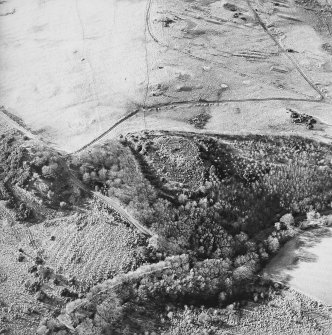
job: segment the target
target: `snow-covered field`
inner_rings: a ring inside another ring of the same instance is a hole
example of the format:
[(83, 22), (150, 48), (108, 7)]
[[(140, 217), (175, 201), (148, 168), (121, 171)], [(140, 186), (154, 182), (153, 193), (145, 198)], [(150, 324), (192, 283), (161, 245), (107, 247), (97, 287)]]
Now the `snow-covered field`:
[[(332, 135), (331, 99), (332, 95), (332, 54), (324, 47), (332, 44), (332, 38), (326, 27), (328, 18), (322, 20), (318, 13), (304, 11), (290, 1), (287, 7), (274, 6), (273, 2), (251, 1), (257, 7), (260, 17), (269, 27), (269, 33), (275, 37), (285, 50), (280, 49), (272, 38), (260, 25), (245, 0), (232, 1), (238, 6), (236, 14), (224, 6), (227, 1), (201, 0), (93, 0), (8, 0), (0, 3), (0, 105), (21, 118), (36, 133), (56, 144), (57, 148), (72, 152), (88, 143), (109, 128), (123, 116), (144, 104), (161, 108), (139, 113), (123, 123), (107, 136), (115, 136), (123, 132), (144, 130), (197, 130), (187, 121), (203, 112), (212, 116), (203, 131), (239, 133), (297, 134), (331, 141)], [(290, 122), (288, 108), (315, 116), (324, 125), (311, 131)], [(310, 86), (288, 57), (293, 59), (311, 81)], [(313, 85), (325, 95), (325, 101), (321, 102)], [(170, 108), (164, 105), (183, 101), (189, 102)]]
[(17, 0), (9, 0), (0, 5), (0, 11), (2, 15), (0, 23), (0, 88), (1, 104), (20, 117), (34, 130), (44, 130), (44, 135), (49, 136), (64, 148), (70, 150), (89, 141), (125, 113), (136, 102), (141, 103), (144, 95), (146, 77), (144, 20), (146, 0), (32, 0), (27, 1)]

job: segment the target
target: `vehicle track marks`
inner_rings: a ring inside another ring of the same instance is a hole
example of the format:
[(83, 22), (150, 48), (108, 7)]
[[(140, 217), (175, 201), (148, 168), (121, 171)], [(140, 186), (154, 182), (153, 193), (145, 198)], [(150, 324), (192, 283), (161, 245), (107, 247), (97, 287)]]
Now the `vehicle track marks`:
[(319, 94), (319, 98), (314, 100), (319, 101), (326, 99), (325, 98), (325, 97), (318, 87), (314, 84), (312, 80), (307, 76), (298, 64), (294, 59), (281, 44), (274, 35), (270, 32), (265, 24), (255, 9), (253, 8), (250, 0), (246, 0), (248, 6), (253, 13), (257, 21), (263, 29), (274, 42), (290, 61), (297, 70), (299, 73), (308, 84), (313, 89)]

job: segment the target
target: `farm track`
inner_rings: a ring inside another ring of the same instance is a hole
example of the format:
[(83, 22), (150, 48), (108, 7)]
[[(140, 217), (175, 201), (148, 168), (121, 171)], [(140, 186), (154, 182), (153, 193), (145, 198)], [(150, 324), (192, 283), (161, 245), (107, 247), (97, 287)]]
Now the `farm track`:
[(315, 99), (315, 101), (321, 101), (325, 98), (323, 94), (320, 90), (313, 82), (304, 72), (294, 59), (295, 58), (291, 57), (287, 51), (280, 43), (275, 37), (268, 29), (255, 9), (253, 8), (250, 0), (246, 0), (248, 6), (253, 13), (257, 21), (263, 29), (278, 47), (286, 56), (297, 70), (299, 73), (308, 84), (313, 89), (318, 93), (320, 97), (319, 100)]
[[(112, 125), (111, 127), (96, 138), (81, 148), (73, 152), (72, 154), (78, 153), (86, 149), (100, 140), (107, 135), (118, 126), (140, 112), (142, 112), (145, 120), (145, 116), (146, 110), (152, 111), (153, 109), (158, 110), (162, 108), (174, 108), (180, 106), (209, 106), (227, 103), (259, 102), (280, 101), (316, 103), (323, 103), (330, 104), (330, 101), (324, 101), (325, 97), (319, 89), (307, 75), (303, 71), (292, 57), (287, 52), (274, 36), (270, 33), (258, 14), (252, 7), (250, 0), (247, 0), (249, 8), (253, 11), (257, 21), (263, 29), (278, 47), (292, 63), (299, 73), (310, 86), (318, 93), (319, 97), (317, 98), (296, 98), (278, 97), (256, 98), (229, 99), (212, 100), (208, 101), (192, 100), (161, 103), (153, 105), (146, 105), (146, 95), (145, 93), (144, 106), (128, 114)], [(145, 19), (146, 30), (149, 34), (153, 41), (163, 47), (169, 48), (173, 50), (203, 62), (207, 62), (215, 64), (236, 72), (236, 70), (225, 67), (222, 63), (211, 61), (201, 57), (193, 55), (180, 49), (174, 48), (159, 40), (153, 32), (151, 27), (151, 23), (150, 19), (152, 0), (148, 0)], [(238, 74), (242, 75), (244, 74), (240, 73)]]
[(137, 109), (132, 112), (124, 116), (116, 122), (108, 129), (100, 135), (91, 141), (87, 144), (75, 151), (67, 155), (69, 156), (80, 153), (81, 152), (94, 144), (100, 140), (113, 130), (115, 128), (128, 119), (132, 117), (137, 114), (141, 110)]
[(100, 135), (87, 144), (72, 153), (68, 154), (68, 156), (79, 153), (83, 151), (99, 141), (107, 135), (113, 130), (127, 120), (141, 112), (145, 113), (146, 110), (151, 111), (155, 110), (157, 111), (163, 108), (173, 108), (181, 106), (196, 107), (200, 107), (216, 105), (229, 103), (257, 102), (280, 101), (302, 102), (319, 103), (323, 103), (330, 104), (321, 100), (308, 99), (302, 98), (290, 98), (276, 97), (274, 98), (259, 98), (237, 99), (224, 99), (218, 100), (196, 101), (187, 101), (169, 102), (146, 106), (145, 108), (136, 109), (136, 110), (128, 114), (122, 118), (114, 124), (108, 129)]

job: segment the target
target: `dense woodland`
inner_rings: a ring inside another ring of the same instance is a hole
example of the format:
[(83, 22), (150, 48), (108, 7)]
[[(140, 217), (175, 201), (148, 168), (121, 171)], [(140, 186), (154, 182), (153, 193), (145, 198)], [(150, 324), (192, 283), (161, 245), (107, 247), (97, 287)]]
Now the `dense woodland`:
[[(310, 211), (323, 211), (331, 208), (332, 190), (331, 148), (327, 145), (295, 137), (286, 138), (257, 136), (237, 137), (220, 137), (178, 136), (172, 139), (169, 135), (134, 134), (115, 142), (95, 147), (72, 160), (71, 167), (77, 171), (78, 177), (92, 189), (98, 190), (111, 197), (115, 197), (145, 225), (151, 228), (157, 235), (151, 238), (147, 247), (142, 250), (147, 262), (154, 263), (175, 255), (182, 255), (181, 266), (174, 266), (157, 274), (123, 283), (98, 307), (105, 314), (101, 320), (96, 313), (100, 328), (120, 334), (129, 333), (135, 329), (141, 329), (142, 323), (136, 321), (148, 314), (149, 306), (156, 309), (170, 302), (197, 305), (223, 306), (235, 300), (250, 299), (262, 299), (269, 295), (268, 290), (261, 295), (254, 285), (255, 275), (279, 249), (281, 245), (295, 235), (296, 220)], [(172, 149), (167, 150), (167, 142)]]
[[(76, 177), (89, 188), (120, 201), (124, 208), (155, 233), (139, 250), (139, 262), (149, 264), (145, 268), (136, 270), (135, 275), (119, 278), (116, 286), (106, 280), (107, 294), (95, 302), (94, 297), (99, 288), (93, 289), (87, 297), (87, 307), (95, 322), (91, 325), (93, 333), (131, 334), (134, 330), (139, 332), (156, 327), (164, 328), (156, 320), (151, 320), (152, 324), (140, 321), (149, 318), (152, 310), (162, 311), (167, 304), (218, 306), (225, 306), (235, 301), (265, 299), (271, 292), (271, 285), (261, 292), (257, 289), (256, 274), (279, 249), (281, 245), (294, 236), (298, 220), (310, 211), (322, 212), (331, 208), (332, 194), (332, 154), (330, 146), (298, 137), (230, 136), (218, 136), (175, 135), (147, 133), (133, 134), (89, 149), (79, 155), (65, 158), (42, 145), (26, 146), (25, 141), (19, 134), (14, 133), (0, 139), (1, 153), (2, 197), (10, 203), (10, 188), (16, 184), (40, 197), (45, 205), (70, 209), (71, 204), (78, 204), (88, 196), (70, 181)], [(154, 265), (161, 266), (156, 272)], [(76, 320), (78, 325), (83, 320)]]
[(16, 131), (12, 131), (2, 135), (0, 139), (0, 199), (6, 201), (8, 207), (18, 209), (18, 219), (22, 220), (33, 219), (33, 211), (27, 208), (26, 204), (20, 199), (16, 197), (13, 191), (13, 186), (17, 186), (28, 191), (42, 203), (47, 206), (57, 209), (64, 208), (69, 208), (74, 204), (79, 203), (83, 197), (83, 192), (70, 182), (70, 176), (63, 159), (59, 153), (40, 142), (34, 142), (30, 140)]

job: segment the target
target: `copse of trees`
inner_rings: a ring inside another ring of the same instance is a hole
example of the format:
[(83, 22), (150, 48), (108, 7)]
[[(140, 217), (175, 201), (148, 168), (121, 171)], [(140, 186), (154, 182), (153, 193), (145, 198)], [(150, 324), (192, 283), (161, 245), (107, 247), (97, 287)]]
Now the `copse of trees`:
[(0, 139), (0, 171), (3, 182), (5, 183), (9, 181), (19, 184), (20, 186), (24, 186), (27, 182), (30, 176), (31, 172), (28, 162), (29, 160), (29, 154), (27, 149), (22, 145), (24, 141), (22, 137), (19, 133), (15, 131), (11, 131), (6, 134), (3, 134)]
[(113, 141), (103, 145), (98, 145), (76, 157), (72, 157), (70, 163), (73, 170), (75, 170), (80, 180), (93, 190), (97, 190), (108, 196), (116, 198), (129, 207), (139, 216), (138, 213), (144, 210), (149, 211), (149, 207), (157, 200), (157, 195), (156, 191), (146, 179), (142, 175), (138, 165), (129, 148), (125, 147), (117, 141)]
[(53, 207), (62, 208), (66, 208), (70, 205), (79, 202), (83, 196), (79, 189), (71, 182), (71, 178), (68, 169), (65, 165), (66, 163), (59, 153), (41, 143), (36, 144), (30, 149), (31, 153), (30, 165), (33, 173), (32, 178), (36, 194), (43, 198), (45, 203)]
[(31, 161), (30, 163), (35, 173), (39, 174), (43, 178), (55, 181), (66, 172), (64, 170), (59, 161), (61, 158), (60, 154), (53, 150), (39, 143), (40, 144), (34, 145), (31, 149)]
[(26, 204), (21, 202), (14, 194), (12, 191), (12, 185), (17, 185), (21, 187), (25, 187), (29, 181), (31, 174), (31, 170), (28, 163), (30, 155), (29, 154), (28, 149), (23, 146), (24, 140), (22, 136), (17, 131), (11, 131), (2, 135), (0, 139), (0, 199), (5, 200), (7, 208), (16, 209), (16, 219), (20, 221), (31, 219), (33, 215), (31, 209)]
[(25, 220), (31, 216), (31, 211), (26, 204), (22, 204), (20, 200), (14, 197), (12, 191), (12, 187), (16, 185), (34, 193), (37, 197), (42, 198), (45, 204), (57, 208), (66, 206), (71, 203), (75, 203), (81, 196), (74, 188), (71, 184), (68, 172), (63, 167), (60, 154), (54, 150), (40, 143), (30, 142), (21, 134), (15, 131), (11, 131), (3, 135), (0, 139), (0, 174), (2, 181), (2, 189), (7, 191), (2, 193), (7, 194), (5, 200), (8, 200), (8, 205), (17, 209), (18, 219)]

